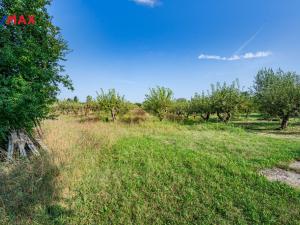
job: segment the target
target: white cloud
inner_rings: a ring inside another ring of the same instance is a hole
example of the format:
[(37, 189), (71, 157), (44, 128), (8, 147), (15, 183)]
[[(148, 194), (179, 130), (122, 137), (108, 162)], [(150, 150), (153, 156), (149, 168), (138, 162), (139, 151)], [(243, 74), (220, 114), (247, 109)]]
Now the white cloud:
[(216, 55), (209, 55), (201, 54), (198, 58), (198, 59), (203, 60), (211, 60), (228, 61), (235, 61), (244, 59), (247, 60), (259, 58), (267, 57), (273, 54), (269, 51), (260, 51), (255, 53), (249, 52), (248, 53), (241, 55), (235, 55), (228, 57), (223, 57)]
[(251, 59), (258, 58), (267, 57), (273, 54), (271, 53), (273, 52), (267, 51), (268, 52), (261, 51), (259, 52), (253, 53), (249, 52), (251, 53), (247, 53), (242, 57), (245, 59)]
[(156, 6), (158, 4), (158, 0), (131, 0), (134, 2), (138, 4), (147, 6), (152, 7)]

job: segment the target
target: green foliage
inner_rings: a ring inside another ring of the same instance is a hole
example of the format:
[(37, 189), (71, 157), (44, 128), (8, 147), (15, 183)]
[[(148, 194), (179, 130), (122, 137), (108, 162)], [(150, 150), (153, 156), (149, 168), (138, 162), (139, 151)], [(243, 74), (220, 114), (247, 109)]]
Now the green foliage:
[(59, 101), (55, 104), (55, 110), (63, 114), (68, 115), (72, 114), (75, 115), (79, 115), (83, 109), (83, 104), (79, 102), (77, 102), (73, 100), (67, 99), (69, 100), (65, 100)]
[(77, 103), (79, 102), (79, 100), (77, 96), (74, 96), (73, 101)]
[(247, 119), (251, 112), (255, 111), (255, 105), (253, 96), (248, 92), (242, 92), (240, 96), (240, 99), (239, 112), (242, 113), (246, 114), (246, 118), (247, 116)]
[(180, 118), (181, 120), (189, 116), (190, 101), (187, 101), (189, 100), (183, 98), (179, 98), (172, 102), (172, 104), (169, 110), (169, 112), (177, 116), (179, 120)]
[(267, 113), (272, 116), (276, 116), (280, 117), (282, 121), (281, 126), (282, 129), (286, 128), (289, 118), (293, 116), (298, 115), (300, 111), (300, 76), (293, 72), (286, 72), (279, 70), (276, 72), (270, 69), (265, 69), (260, 71), (259, 71), (255, 79), (255, 84), (256, 98), (259, 105), (261, 111)]
[(159, 117), (160, 120), (163, 120), (169, 110), (169, 109), (172, 105), (173, 96), (173, 92), (171, 89), (163, 87), (157, 86), (156, 88), (152, 88), (150, 89), (150, 93), (146, 95), (145, 101), (143, 104), (144, 108), (150, 112), (154, 113), (155, 115)]
[(93, 97), (89, 95), (88, 97), (87, 95), (86, 102), (87, 104), (93, 102)]
[(45, 0), (0, 0), (0, 19), (5, 15), (15, 14), (20, 15), (35, 15), (37, 21), (37, 25), (19, 26), (0, 26), (0, 106), (0, 140), (5, 139), (8, 132), (14, 129), (25, 129), (29, 131), (38, 123), (43, 119), (47, 117), (49, 110), (49, 105), (54, 102), (59, 91), (60, 84), (71, 89), (71, 84), (69, 78), (62, 74), (64, 70), (60, 63), (64, 59), (67, 52), (67, 44), (62, 38), (58, 27), (54, 26), (51, 21), (51, 17), (46, 10), (51, 1)]
[(219, 119), (224, 122), (228, 122), (234, 113), (238, 112), (239, 106), (240, 108), (241, 99), (241, 95), (238, 83), (238, 81), (234, 81), (231, 85), (227, 85), (225, 82), (222, 86), (218, 82), (216, 86), (212, 85), (212, 94), (211, 98), (212, 104), (212, 111), (216, 113)]
[(199, 114), (203, 120), (208, 121), (210, 117), (210, 116), (213, 112), (212, 105), (211, 96), (207, 95), (206, 96), (204, 92), (200, 95), (196, 93), (194, 97), (191, 100), (191, 105), (190, 110), (192, 114)]
[(111, 115), (112, 121), (115, 121), (119, 113), (124, 113), (129, 110), (128, 109), (129, 105), (128, 104), (125, 100), (124, 96), (120, 96), (119, 93), (117, 93), (115, 89), (109, 89), (107, 93), (106, 94), (102, 88), (100, 93), (98, 93), (97, 100), (99, 107), (103, 110), (110, 113)]
[(97, 102), (95, 101), (94, 100), (92, 96), (87, 96), (86, 101), (84, 105), (84, 112), (85, 116), (86, 116), (90, 114), (90, 112), (94, 112), (98, 110), (99, 108)]

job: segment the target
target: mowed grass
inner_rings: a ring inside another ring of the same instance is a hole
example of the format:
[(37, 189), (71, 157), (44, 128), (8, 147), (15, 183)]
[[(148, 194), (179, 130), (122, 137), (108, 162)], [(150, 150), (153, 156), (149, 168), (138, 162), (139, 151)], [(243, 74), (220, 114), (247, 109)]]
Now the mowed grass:
[[(50, 156), (59, 173), (53, 179), (56, 185), (56, 200), (46, 202), (42, 201), (35, 204), (31, 215), (26, 217), (17, 217), (20, 224), (30, 223), (41, 224), (300, 224), (300, 191), (278, 182), (271, 183), (258, 174), (261, 169), (277, 166), (283, 167), (293, 160), (300, 158), (300, 137), (294, 132), (298, 125), (292, 126), (293, 135), (286, 139), (287, 132), (268, 135), (253, 132), (233, 124), (227, 125), (216, 123), (185, 125), (168, 122), (149, 122), (139, 125), (128, 125), (121, 123), (83, 122), (79, 119), (68, 117), (62, 117), (57, 120), (44, 122), (45, 141), (50, 150)], [(6, 220), (13, 224), (14, 213), (5, 210)]]

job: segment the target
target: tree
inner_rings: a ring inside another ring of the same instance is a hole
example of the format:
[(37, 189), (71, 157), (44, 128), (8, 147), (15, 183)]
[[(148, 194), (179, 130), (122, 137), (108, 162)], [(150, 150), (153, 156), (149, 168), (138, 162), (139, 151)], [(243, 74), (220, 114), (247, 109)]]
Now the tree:
[(208, 121), (210, 117), (211, 114), (213, 113), (212, 108), (212, 104), (211, 99), (209, 95), (205, 95), (204, 91), (202, 94), (203, 95), (200, 95), (196, 93), (194, 97), (191, 100), (191, 112), (195, 114), (199, 114), (203, 120)]
[(118, 114), (126, 108), (126, 102), (124, 96), (120, 96), (116, 91), (115, 89), (109, 89), (107, 93), (106, 94), (102, 88), (100, 93), (97, 93), (97, 100), (99, 105), (101, 109), (107, 112), (110, 112), (113, 123), (115, 121)]
[(239, 112), (242, 113), (246, 114), (246, 118), (248, 118), (250, 113), (255, 109), (253, 96), (248, 92), (242, 92), (240, 96), (240, 101)]
[(236, 81), (231, 84), (233, 85), (227, 85), (225, 82), (223, 85), (217, 84), (216, 86), (212, 85), (212, 94), (211, 98), (212, 102), (212, 111), (216, 113), (217, 113), (218, 118), (223, 122), (227, 123), (231, 118), (233, 114), (237, 112), (239, 108), (241, 100), (240, 96), (240, 92), (239, 88), (238, 81)]
[(93, 97), (89, 95), (86, 97), (86, 102), (87, 104), (93, 102)]
[(285, 72), (281, 70), (275, 72), (271, 69), (264, 69), (259, 71), (255, 79), (255, 83), (254, 87), (257, 101), (258, 101), (261, 111), (266, 113), (272, 116), (277, 116), (281, 118), (281, 124), (280, 128), (284, 129), (288, 126), (288, 122), (291, 116), (299, 115), (300, 109), (300, 76), (293, 72)]
[(181, 98), (174, 100), (170, 108), (170, 112), (175, 114), (175, 115), (179, 117), (184, 117), (182, 116), (188, 117), (189, 113), (190, 102), (186, 99), (184, 98)]
[(17, 149), (24, 155), (26, 155), (26, 150), (34, 148), (32, 145), (32, 137), (29, 138), (30, 134), (35, 126), (49, 114), (50, 106), (55, 101), (61, 84), (68, 88), (72, 88), (71, 83), (67, 75), (63, 75), (64, 69), (60, 63), (65, 59), (65, 56), (68, 51), (67, 44), (62, 38), (58, 27), (54, 26), (51, 18), (47, 11), (50, 0), (0, 0), (0, 19), (5, 15), (17, 14), (15, 15), (34, 15), (37, 20), (36, 24), (24, 25), (17, 25), (5, 24), (0, 27), (0, 111), (0, 144), (3, 148), (7, 146), (9, 159), (11, 158), (15, 148)]
[(147, 94), (144, 102), (143, 105), (145, 109), (153, 113), (158, 116), (160, 120), (163, 120), (170, 107), (172, 106), (173, 95), (173, 91), (171, 89), (163, 87), (158, 86), (155, 88), (151, 88), (149, 94)]
[(84, 105), (84, 113), (86, 117), (91, 111), (93, 111), (91, 112), (96, 111), (97, 107), (97, 105), (95, 101), (94, 101), (92, 96), (87, 96), (86, 101)]

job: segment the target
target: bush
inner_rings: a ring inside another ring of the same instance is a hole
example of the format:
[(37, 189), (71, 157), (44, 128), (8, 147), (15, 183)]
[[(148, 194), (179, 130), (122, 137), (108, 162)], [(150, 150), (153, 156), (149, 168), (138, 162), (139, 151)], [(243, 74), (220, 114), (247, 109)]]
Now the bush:
[(142, 122), (145, 122), (149, 117), (148, 113), (143, 110), (144, 109), (138, 108), (137, 108), (130, 110), (128, 113), (123, 116), (122, 120), (123, 122), (132, 123), (136, 123), (138, 124)]
[(186, 117), (184, 115), (180, 115), (173, 113), (166, 113), (165, 118), (166, 119), (170, 121), (176, 122), (180, 122), (184, 120)]

